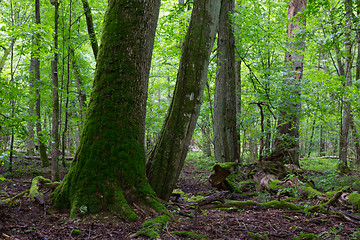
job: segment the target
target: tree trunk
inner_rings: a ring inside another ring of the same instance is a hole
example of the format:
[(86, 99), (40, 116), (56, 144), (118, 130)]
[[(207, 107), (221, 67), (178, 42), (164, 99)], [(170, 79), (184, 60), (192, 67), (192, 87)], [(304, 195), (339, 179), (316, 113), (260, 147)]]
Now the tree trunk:
[(98, 49), (98, 45), (95, 31), (92, 17), (91, 9), (87, 0), (81, 0), (82, 2), (85, 15), (86, 19), (87, 27), (88, 32), (91, 46), (93, 51), (94, 57), (96, 59), (97, 59)]
[(135, 1), (117, 0), (110, 0), (104, 19), (102, 42), (98, 56), (94, 82), (87, 117), (81, 137), (80, 144), (68, 174), (65, 177), (61, 185), (56, 189), (52, 195), (54, 205), (59, 208), (71, 208), (71, 216), (78, 215), (80, 206), (86, 206), (89, 213), (93, 213), (101, 211), (114, 211), (129, 219), (135, 220), (136, 215), (131, 209), (132, 202), (146, 210), (150, 208), (158, 211), (165, 209), (156, 200), (156, 196), (147, 181), (145, 173), (145, 151), (144, 146), (146, 103), (149, 73), (156, 26), (160, 5), (160, 0)]
[[(42, 161), (42, 167), (46, 167), (50, 165), (47, 154), (46, 149), (45, 141), (43, 137), (42, 129), (41, 124), (41, 107), (40, 88), (41, 84), (40, 79), (40, 62), (39, 57), (36, 53), (33, 59), (30, 60), (34, 61), (34, 67), (35, 89), (35, 98), (36, 96), (35, 105), (35, 113), (37, 117), (36, 128), (36, 132), (38, 143), (38, 149), (40, 153), (41, 163)], [(40, 18), (40, 0), (35, 0), (35, 14), (36, 24), (40, 24), (41, 23)], [(40, 35), (36, 33), (35, 38), (35, 46), (37, 50), (39, 47)]]
[(72, 61), (72, 65), (75, 76), (76, 81), (76, 85), (78, 92), (78, 98), (80, 110), (80, 129), (82, 129), (83, 123), (83, 119), (85, 118), (86, 98), (86, 94), (83, 90), (83, 85), (81, 79), (80, 70), (79, 72), (78, 66), (76, 62), (74, 50), (72, 48), (70, 51)]
[(195, 128), (201, 105), (207, 75), (207, 71), (210, 54), (214, 42), (220, 6), (220, 1), (216, 0), (206, 0), (202, 1), (195, 1), (190, 23), (183, 45), (177, 80), (172, 101), (157, 144), (151, 154), (148, 163), (147, 172), (149, 181), (159, 198), (167, 201), (175, 185), (185, 160), (192, 135)]
[[(344, 97), (343, 114), (341, 130), (339, 142), (339, 158), (341, 162), (339, 165), (340, 172), (345, 173), (349, 171), (347, 160), (348, 140), (348, 136), (351, 118), (351, 111), (350, 100), (348, 97)], [(346, 23), (345, 40), (345, 74), (344, 72), (345, 80), (345, 87), (351, 86), (352, 82), (351, 78), (352, 60), (351, 50), (352, 46), (351, 39), (352, 15), (352, 0), (345, 0), (346, 19), (347, 19)]]
[(59, 163), (58, 165), (59, 159), (59, 105), (58, 82), (58, 52), (57, 54), (58, 48), (58, 23), (59, 13), (58, 15), (59, 4), (58, 0), (55, 0), (54, 6), (55, 8), (55, 28), (54, 33), (55, 31), (54, 40), (54, 59), (51, 63), (52, 77), (52, 96), (53, 104), (52, 127), (52, 173), (51, 175), (52, 181), (60, 181), (59, 170)]
[(286, 55), (286, 62), (288, 66), (289, 72), (287, 75), (283, 85), (285, 88), (283, 93), (288, 93), (288, 97), (283, 99), (283, 104), (280, 108), (280, 114), (278, 120), (278, 125), (277, 129), (279, 135), (275, 142), (276, 151), (283, 152), (285, 161), (299, 166), (299, 158), (300, 154), (299, 141), (299, 126), (301, 106), (300, 101), (300, 88), (303, 72), (303, 60), (304, 56), (303, 53), (305, 49), (305, 38), (304, 34), (298, 41), (299, 36), (295, 36), (303, 33), (306, 23), (305, 18), (302, 14), (307, 4), (307, 0), (290, 0), (288, 8), (288, 18), (290, 22), (287, 32), (290, 41), (288, 47), (289, 51)]
[(308, 151), (307, 157), (310, 158), (312, 147), (313, 140), (315, 129), (315, 127), (316, 119), (314, 118), (312, 126), (311, 135), (309, 140)]
[(227, 162), (240, 160), (239, 141), (239, 136), (236, 127), (236, 90), (235, 67), (235, 39), (233, 31), (233, 27), (230, 21), (230, 13), (234, 12), (234, 0), (222, 0), (219, 20), (218, 43), (218, 65), (219, 69), (217, 73), (215, 85), (214, 116), (214, 150), (216, 162)]
[[(241, 70), (242, 72), (241, 63), (242, 65), (241, 59), (236, 60), (235, 58), (235, 84), (236, 92), (235, 90), (236, 96), (236, 114), (238, 117), (241, 113), (241, 92), (242, 94), (241, 85), (242, 80), (241, 77)], [(238, 150), (239, 152), (239, 162), (241, 158), (240, 155), (241, 148), (240, 143), (240, 123), (238, 120), (236, 125), (239, 148)], [(241, 7), (241, 1), (236, 1), (235, 5), (238, 5), (238, 7)]]
[[(30, 65), (29, 80), (29, 93), (30, 97), (29, 102), (29, 108), (28, 112), (31, 117), (35, 115), (35, 87), (34, 68), (34, 60), (33, 62), (34, 57), (34, 53), (31, 53)], [(28, 131), (29, 135), (27, 138), (27, 150), (26, 154), (30, 156), (36, 155), (35, 154), (35, 143), (34, 141), (35, 137), (34, 126), (34, 122), (29, 120), (28, 125)], [(31, 44), (34, 45), (34, 42)]]

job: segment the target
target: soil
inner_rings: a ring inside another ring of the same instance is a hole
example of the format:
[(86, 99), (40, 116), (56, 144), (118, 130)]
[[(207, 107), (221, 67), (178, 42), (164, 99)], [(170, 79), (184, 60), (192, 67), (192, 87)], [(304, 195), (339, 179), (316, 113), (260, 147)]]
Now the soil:
[[(174, 218), (163, 230), (160, 234), (161, 239), (195, 239), (176, 235), (174, 231), (189, 231), (206, 236), (210, 239), (293, 239), (303, 234), (312, 233), (318, 235), (323, 239), (359, 239), (360, 227), (359, 222), (347, 219), (337, 215), (315, 214), (308, 215), (285, 210), (251, 207), (243, 209), (205, 209), (201, 208), (197, 211), (188, 205), (179, 203), (173, 203), (167, 205)], [(81, 219), (70, 220), (67, 212), (58, 212), (52, 208), (48, 201), (44, 204), (29, 200), (26, 196), (11, 203), (0, 202), (0, 239), (47, 239), (51, 240), (60, 239), (126, 239), (140, 229), (143, 218), (135, 222), (129, 222), (118, 216), (86, 216)], [(11, 174), (4, 167), (0, 167), (0, 174), (6, 177), (7, 181), (0, 181), (0, 194), (1, 200), (14, 196), (29, 188), (32, 177), (40, 175), (50, 178), (50, 168), (39, 169), (40, 161), (33, 160), (16, 159), (14, 168)], [(178, 188), (184, 192), (184, 198), (199, 195), (208, 196), (218, 191), (211, 187), (208, 181), (209, 171), (199, 170), (193, 162), (187, 162), (178, 181)], [(276, 199), (265, 192), (255, 196), (246, 197), (234, 194), (228, 195), (231, 199), (264, 201)], [(43, 191), (46, 196), (50, 195), (50, 190), (44, 189)], [(298, 239), (314, 239), (302, 237)]]

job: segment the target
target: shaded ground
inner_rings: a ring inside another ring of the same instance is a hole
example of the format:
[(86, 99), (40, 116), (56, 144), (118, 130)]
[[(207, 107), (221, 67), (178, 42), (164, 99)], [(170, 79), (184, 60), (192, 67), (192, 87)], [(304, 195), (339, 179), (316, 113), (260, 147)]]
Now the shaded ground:
[[(202, 209), (197, 213), (190, 206), (169, 204), (169, 209), (173, 212), (174, 220), (166, 227), (161, 235), (161, 239), (192, 239), (175, 235), (175, 231), (190, 231), (207, 236), (210, 239), (265, 239), (264, 234), (270, 239), (293, 239), (301, 234), (312, 233), (319, 235), (322, 239), (360, 239), (360, 226), (358, 222), (347, 220), (336, 215), (328, 215), (322, 214), (305, 216), (305, 214), (282, 210), (254, 207), (243, 209), (229, 209), (225, 210), (207, 209)], [(69, 220), (68, 213), (60, 213), (53, 210), (48, 204), (42, 205), (36, 202), (32, 202), (25, 197), (13, 203), (9, 204), (0, 201), (0, 239), (115, 239), (125, 239), (141, 228), (142, 219), (137, 222), (129, 222), (117, 216), (94, 216), (83, 219)], [(0, 181), (0, 194), (1, 200), (11, 197), (29, 188), (31, 179), (39, 174), (49, 178), (49, 169), (39, 170), (38, 164), (30, 165), (28, 159), (17, 162), (14, 173), (7, 176), (4, 167), (0, 167), (0, 174), (4, 175), (9, 181)], [(187, 198), (200, 194), (209, 195), (215, 192), (207, 181), (210, 172), (197, 169), (193, 163), (187, 163), (178, 182), (178, 188), (182, 190)], [(264, 193), (256, 196), (256, 201), (265, 201), (271, 199), (269, 194)], [(231, 198), (245, 200), (255, 199), (253, 197), (240, 197), (234, 194)], [(78, 235), (74, 233), (74, 229), (82, 231)], [(45, 194), (49, 194), (45, 189)]]

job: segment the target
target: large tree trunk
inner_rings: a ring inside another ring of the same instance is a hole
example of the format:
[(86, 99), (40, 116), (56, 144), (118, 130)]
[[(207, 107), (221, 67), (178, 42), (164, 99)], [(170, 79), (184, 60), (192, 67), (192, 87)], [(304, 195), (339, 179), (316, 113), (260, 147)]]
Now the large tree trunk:
[(56, 189), (52, 195), (54, 205), (59, 208), (71, 208), (71, 217), (77, 214), (80, 206), (86, 206), (89, 213), (93, 213), (101, 211), (115, 211), (130, 219), (135, 219), (136, 215), (131, 209), (131, 204), (136, 203), (138, 207), (145, 209), (163, 210), (162, 206), (156, 201), (156, 195), (147, 182), (145, 171), (145, 152), (144, 145), (146, 102), (149, 73), (156, 26), (160, 5), (160, 0), (135, 1), (117, 0), (110, 0), (104, 20), (104, 25), (102, 38), (98, 56), (93, 88), (86, 119), (79, 146), (69, 172), (65, 177), (61, 185)]
[[(40, 82), (40, 62), (39, 57), (37, 54), (35, 57), (30, 60), (34, 61), (34, 67), (35, 89), (35, 113), (37, 117), (36, 127), (36, 131), (38, 143), (38, 147), (42, 164), (42, 167), (46, 167), (50, 165), (47, 154), (46, 149), (45, 141), (43, 137), (41, 123), (41, 108), (40, 87), (41, 83)], [(35, 14), (36, 24), (40, 24), (41, 23), (40, 19), (40, 0), (35, 0)], [(37, 49), (39, 46), (40, 37), (39, 34), (36, 34), (35, 39), (35, 45)]]
[(232, 25), (230, 21), (230, 13), (234, 12), (234, 0), (222, 0), (219, 20), (218, 43), (218, 65), (219, 69), (217, 73), (215, 85), (214, 116), (214, 150), (216, 162), (227, 162), (239, 160), (240, 156), (239, 145), (239, 136), (236, 127), (236, 92), (235, 67), (235, 39)]
[(283, 157), (287, 162), (299, 166), (299, 158), (300, 154), (299, 141), (299, 129), (301, 105), (300, 102), (300, 88), (303, 72), (303, 59), (304, 57), (303, 52), (305, 49), (305, 35), (303, 33), (306, 24), (304, 15), (302, 14), (307, 4), (307, 0), (290, 0), (288, 8), (288, 18), (290, 22), (287, 32), (289, 39), (290, 37), (289, 47), (289, 51), (286, 55), (286, 62), (289, 68), (289, 72), (283, 85), (287, 89), (284, 89), (284, 93), (288, 93), (287, 97), (283, 99), (283, 103), (280, 107), (280, 112), (278, 120), (278, 136), (275, 142), (276, 151), (283, 152)]
[(148, 163), (148, 178), (151, 185), (160, 198), (166, 200), (168, 199), (175, 185), (185, 160), (190, 142), (197, 120), (199, 113), (207, 75), (208, 62), (215, 38), (216, 28), (218, 20), (220, 5), (220, 0), (204, 0), (202, 1), (195, 1), (190, 23), (189, 28), (184, 41), (177, 80), (172, 101), (157, 144), (151, 154)]

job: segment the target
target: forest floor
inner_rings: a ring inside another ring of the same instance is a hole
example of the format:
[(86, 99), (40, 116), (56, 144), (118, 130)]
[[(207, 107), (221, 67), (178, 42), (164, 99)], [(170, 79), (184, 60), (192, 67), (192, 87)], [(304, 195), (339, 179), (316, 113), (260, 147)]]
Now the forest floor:
[[(199, 209), (198, 213), (187, 204), (168, 204), (169, 211), (173, 212), (174, 219), (165, 227), (160, 235), (161, 239), (196, 239), (189, 237), (182, 236), (180, 231), (188, 231), (205, 236), (209, 239), (360, 239), (360, 222), (347, 220), (338, 215), (324, 214), (307, 214), (285, 210), (259, 207), (247, 207), (243, 209), (230, 208), (226, 209)], [(48, 202), (42, 205), (35, 201), (31, 202), (27, 196), (9, 204), (2, 201), (30, 188), (31, 179), (36, 176), (50, 177), (50, 169), (39, 169), (39, 161), (35, 164), (25, 160), (17, 160), (13, 171), (10, 175), (4, 167), (0, 167), (0, 175), (6, 176), (6, 181), (0, 181), (0, 218), (0, 239), (12, 240), (19, 239), (47, 239), (51, 240), (60, 239), (126, 239), (140, 229), (144, 219), (140, 219), (136, 222), (129, 222), (117, 216), (88, 216), (82, 219), (69, 220), (68, 213), (60, 213), (51, 208)], [(210, 185), (208, 179), (211, 171), (202, 169), (193, 161), (187, 161), (178, 182), (178, 188), (182, 191), (185, 198), (189, 198), (200, 195), (207, 196), (217, 192)], [(265, 192), (252, 196), (246, 197), (234, 194), (227, 195), (230, 199), (243, 200), (268, 201), (276, 198)], [(47, 196), (51, 193), (47, 190), (43, 190)], [(306, 234), (314, 233), (314, 238)], [(143, 239), (141, 236), (136, 239)]]

